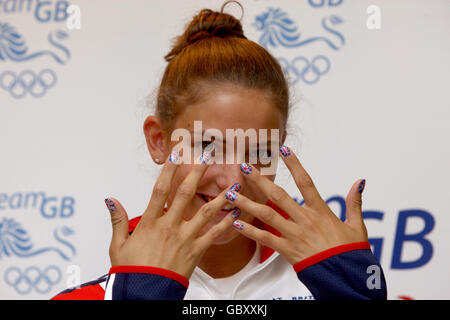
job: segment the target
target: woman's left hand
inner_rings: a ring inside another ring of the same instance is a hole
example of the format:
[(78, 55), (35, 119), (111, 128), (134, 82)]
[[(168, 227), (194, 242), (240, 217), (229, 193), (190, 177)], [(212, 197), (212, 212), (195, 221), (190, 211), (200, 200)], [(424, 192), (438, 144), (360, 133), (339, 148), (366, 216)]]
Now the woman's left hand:
[(359, 180), (354, 183), (346, 198), (346, 219), (343, 223), (332, 211), (321, 197), (308, 173), (307, 173), (294, 153), (283, 145), (281, 153), (283, 160), (290, 171), (306, 203), (302, 207), (291, 198), (285, 190), (261, 174), (255, 167), (245, 164), (241, 165), (241, 170), (246, 178), (258, 186), (271, 201), (288, 214), (290, 218), (286, 219), (269, 206), (255, 202), (240, 194), (230, 197), (230, 190), (227, 197), (228, 201), (281, 232), (280, 237), (247, 223), (238, 220), (234, 221), (234, 227), (245, 236), (277, 251), (289, 262), (294, 265), (298, 262), (318, 253), (333, 247), (350, 243), (368, 241), (366, 228), (362, 216), (362, 205), (361, 194), (364, 188), (365, 180)]

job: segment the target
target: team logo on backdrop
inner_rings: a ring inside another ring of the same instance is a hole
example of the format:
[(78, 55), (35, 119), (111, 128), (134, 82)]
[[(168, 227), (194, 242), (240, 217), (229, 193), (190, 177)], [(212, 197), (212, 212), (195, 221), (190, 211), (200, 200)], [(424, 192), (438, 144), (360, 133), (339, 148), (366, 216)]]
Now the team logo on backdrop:
[[(2, 6), (0, 1), (0, 71), (0, 88), (16, 99), (27, 97), (41, 98), (57, 84), (57, 73), (54, 66), (64, 65), (70, 60), (71, 55), (66, 43), (70, 35), (59, 26), (67, 19), (67, 9), (70, 4), (66, 1), (5, 1)], [(43, 35), (30, 34), (26, 35), (22, 33), (19, 23), (2, 21), (7, 15), (26, 15), (38, 23), (48, 25), (50, 30)], [(42, 35), (46, 40), (46, 47), (38, 48), (29, 47), (26, 39), (31, 36), (35, 38)], [(29, 66), (28, 62), (40, 60), (43, 62), (43, 67), (39, 68)]]
[(33, 266), (28, 267), (22, 270), (18, 267), (11, 267), (7, 269), (4, 275), (4, 280), (6, 284), (14, 288), (17, 293), (24, 295), (28, 294), (34, 291), (41, 294), (48, 294), (54, 285), (58, 284), (62, 277), (61, 269), (56, 266), (51, 265), (43, 269)]
[[(427, 238), (433, 230), (435, 225), (435, 219), (432, 213), (423, 209), (410, 208), (398, 211), (394, 240), (390, 265), (390, 269), (411, 269), (421, 267), (431, 261), (434, 251), (432, 242)], [(346, 215), (346, 202), (344, 197), (338, 195), (330, 197), (325, 201), (329, 206), (333, 208), (336, 215), (344, 222)], [(382, 254), (386, 244), (383, 237), (368, 238), (373, 253), (381, 263), (382, 261)], [(404, 253), (405, 244), (413, 243), (422, 247), (422, 252), (420, 256), (408, 261), (405, 260)], [(382, 224), (385, 215), (383, 211), (379, 210), (363, 210), (363, 217), (365, 221), (374, 220)], [(420, 220), (423, 225), (422, 229), (418, 232), (412, 233), (407, 232), (406, 228), (409, 220)], [(302, 206), (304, 201), (294, 196), (294, 200)]]
[(54, 229), (53, 236), (56, 242), (63, 247), (68, 248), (68, 253), (64, 252), (63, 248), (53, 246), (41, 248), (35, 248), (32, 240), (28, 232), (16, 221), (13, 219), (4, 217), (0, 223), (0, 258), (11, 256), (24, 257), (30, 257), (51, 251), (55, 252), (64, 260), (69, 261), (75, 255), (76, 251), (73, 245), (69, 242), (68, 238), (75, 232), (70, 227), (66, 226)]
[[(31, 192), (25, 193), (17, 192), (10, 195), (4, 193), (0, 194), (0, 209), (7, 211), (0, 219), (0, 263), (6, 262), (10, 259), (14, 259), (14, 264), (3, 270), (3, 282), (17, 293), (23, 295), (31, 293), (46, 294), (63, 279), (62, 267), (68, 262), (72, 261), (77, 252), (73, 239), (75, 232), (68, 224), (75, 213), (75, 199), (69, 196), (57, 197), (51, 197), (42, 192)], [(28, 222), (31, 211), (38, 214), (44, 224), (38, 229), (39, 235), (35, 233)], [(51, 265), (38, 266), (33, 258), (44, 256), (52, 261)], [(16, 211), (21, 211), (27, 215), (27, 219), (20, 219), (21, 213)], [(50, 240), (43, 241), (42, 237)], [(55, 222), (59, 225), (54, 226)], [(49, 227), (45, 228), (48, 223)]]
[(333, 7), (334, 7), (338, 6), (342, 4), (343, 0), (308, 0), (309, 4), (313, 7), (317, 7), (318, 8), (326, 6)]
[[(319, 22), (323, 31), (320, 35), (310, 36), (306, 36), (301, 33), (295, 21), (286, 12), (279, 8), (269, 8), (266, 11), (256, 16), (253, 26), (262, 33), (258, 41), (261, 46), (265, 47), (269, 52), (271, 47), (275, 52), (277, 47), (282, 47), (287, 48), (294, 53), (294, 57), (277, 57), (282, 67), (283, 71), (288, 77), (289, 84), (295, 84), (301, 82), (311, 85), (315, 84), (325, 75), (330, 71), (331, 63), (327, 55), (329, 51), (339, 51), (345, 44), (345, 38), (339, 30), (339, 25), (343, 23), (343, 18), (333, 14), (324, 17)], [(309, 4), (314, 8), (322, 7), (326, 5), (333, 7), (340, 6), (343, 0), (333, 1), (314, 1), (310, 0)], [(301, 55), (296, 55), (304, 46), (315, 46), (318, 54), (308, 57)]]

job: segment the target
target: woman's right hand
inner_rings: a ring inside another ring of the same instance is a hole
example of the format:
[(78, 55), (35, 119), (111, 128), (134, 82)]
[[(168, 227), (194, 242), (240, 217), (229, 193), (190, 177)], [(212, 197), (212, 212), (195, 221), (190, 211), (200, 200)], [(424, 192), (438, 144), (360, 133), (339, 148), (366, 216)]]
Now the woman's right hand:
[(203, 254), (213, 241), (232, 225), (234, 218), (229, 214), (219, 223), (200, 236), (197, 235), (207, 223), (214, 218), (216, 214), (227, 202), (225, 195), (226, 189), (214, 199), (203, 205), (190, 221), (183, 220), (183, 213), (186, 206), (196, 194), (197, 185), (207, 168), (208, 164), (194, 164), (191, 171), (178, 188), (174, 199), (169, 209), (164, 213), (164, 207), (171, 188), (172, 179), (177, 169), (178, 165), (167, 159), (160, 175), (154, 186), (149, 204), (132, 234), (128, 234), (128, 215), (118, 200), (112, 198), (104, 199), (111, 214), (111, 219), (113, 231), (109, 252), (112, 266), (149, 266), (163, 268), (180, 274), (189, 279), (193, 271)]

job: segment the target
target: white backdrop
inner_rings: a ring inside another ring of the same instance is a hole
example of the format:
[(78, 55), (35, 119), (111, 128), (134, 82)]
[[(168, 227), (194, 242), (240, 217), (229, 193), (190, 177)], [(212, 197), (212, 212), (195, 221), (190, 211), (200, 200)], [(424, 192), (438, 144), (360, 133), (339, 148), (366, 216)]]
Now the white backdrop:
[[(122, 0), (70, 1), (80, 8), (81, 29), (70, 29), (67, 24), (66, 1), (0, 0), (0, 299), (47, 299), (74, 283), (78, 274), (82, 283), (92, 280), (109, 271), (108, 249), (111, 229), (104, 198), (110, 195), (121, 200), (131, 218), (143, 213), (159, 170), (149, 157), (142, 131), (143, 119), (154, 110), (146, 105), (146, 96), (155, 92), (165, 66), (164, 55), (168, 53), (172, 38), (180, 34), (197, 11), (203, 8), (219, 9), (223, 1), (128, 1)], [(362, 202), (370, 239), (386, 273), (389, 299), (449, 299), (450, 235), (449, 175), (450, 152), (448, 147), (450, 108), (448, 89), (450, 66), (450, 0), (427, 0), (240, 0), (246, 10), (242, 21), (246, 37), (265, 46), (289, 71), (295, 107), (290, 120), (291, 132), (287, 142), (301, 158), (321, 193), (336, 213), (340, 215), (339, 199), (344, 199), (353, 182), (360, 177), (368, 179)], [(287, 169), (280, 164), (277, 180), (294, 198), (301, 195), (287, 178)], [(367, 20), (374, 22), (378, 8), (381, 21), (380, 29), (368, 29)], [(240, 17), (240, 8), (231, 4), (227, 11)], [(265, 41), (270, 30), (275, 30), (273, 42)]]

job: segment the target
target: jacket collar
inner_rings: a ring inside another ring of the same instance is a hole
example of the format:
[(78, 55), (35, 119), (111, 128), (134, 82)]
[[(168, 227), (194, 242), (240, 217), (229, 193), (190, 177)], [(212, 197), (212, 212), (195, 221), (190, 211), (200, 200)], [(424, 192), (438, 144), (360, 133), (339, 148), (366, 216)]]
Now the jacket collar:
[[(264, 230), (266, 230), (279, 237), (282, 234), (278, 230), (263, 222), (258, 219), (255, 219), (254, 226)], [(274, 253), (273, 249), (267, 246), (263, 246), (260, 260), (260, 264), (264, 262)], [(266, 205), (277, 211), (280, 215), (286, 219), (289, 219), (290, 216), (284, 211), (269, 200), (266, 203)], [(129, 233), (131, 234), (134, 230), (140, 220), (142, 216), (139, 216), (129, 220)]]

